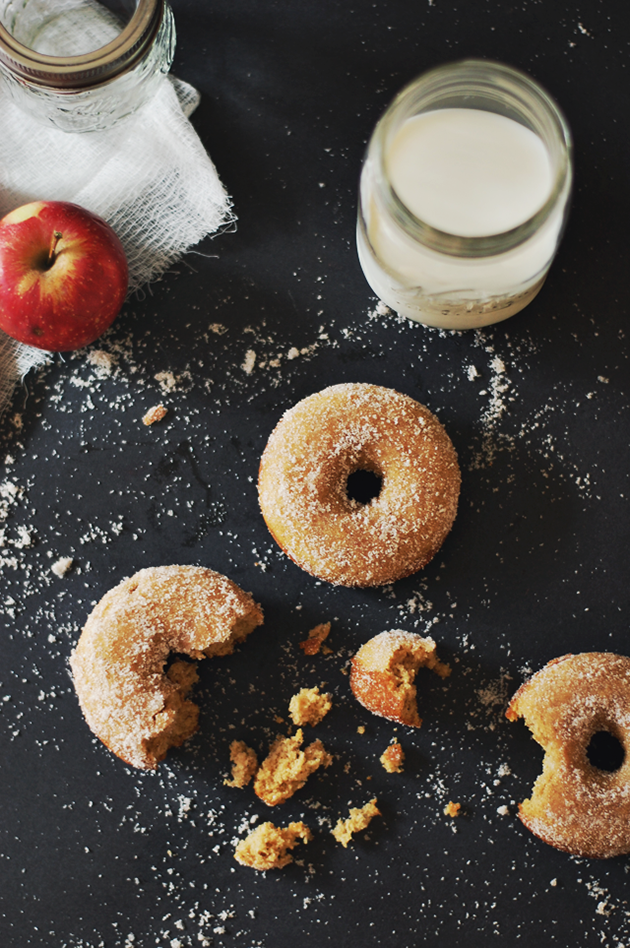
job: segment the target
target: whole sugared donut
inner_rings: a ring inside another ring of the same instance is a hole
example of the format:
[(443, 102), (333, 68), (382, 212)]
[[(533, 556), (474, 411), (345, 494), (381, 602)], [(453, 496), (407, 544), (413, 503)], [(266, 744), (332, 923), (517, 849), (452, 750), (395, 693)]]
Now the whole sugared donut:
[[(531, 797), (519, 805), (519, 815), (524, 825), (545, 842), (561, 850), (583, 857), (606, 858), (630, 852), (630, 658), (610, 653), (593, 652), (564, 656), (550, 662), (519, 689), (511, 701), (506, 713), (510, 721), (522, 717), (536, 740), (545, 750), (543, 771), (534, 785)], [(590, 762), (587, 752), (593, 736), (604, 731), (619, 742), (623, 761), (616, 770), (601, 769)]]
[(90, 614), (70, 661), (76, 690), (85, 719), (96, 736), (112, 751), (130, 765), (145, 769), (154, 769), (170, 747), (182, 744), (197, 728), (199, 708), (186, 697), (197, 679), (196, 664), (178, 658), (165, 670), (169, 652), (189, 656), (194, 659), (227, 654), (263, 621), (262, 610), (251, 597), (225, 576), (206, 568), (189, 566), (165, 566), (142, 570), (107, 593)]
[[(268, 528), (284, 552), (308, 573), (334, 584), (363, 587), (387, 584), (416, 572), (433, 558), (450, 530), (456, 514), (461, 479), (456, 452), (442, 425), (424, 405), (394, 390), (362, 382), (334, 385), (306, 398), (285, 413), (271, 435), (261, 460), (258, 486), (261, 509)], [(370, 473), (378, 486), (376, 496), (364, 502), (349, 495), (349, 477), (361, 471)]]

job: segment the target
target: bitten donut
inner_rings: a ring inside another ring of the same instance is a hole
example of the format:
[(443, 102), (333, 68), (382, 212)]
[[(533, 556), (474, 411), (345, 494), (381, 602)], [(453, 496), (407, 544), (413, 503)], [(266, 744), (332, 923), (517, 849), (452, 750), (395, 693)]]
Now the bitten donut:
[[(261, 459), (258, 485), (260, 506), (267, 525), (277, 543), (291, 559), (310, 574), (334, 584), (363, 587), (387, 584), (418, 571), (434, 557), (451, 528), (456, 513), (461, 479), (456, 452), (445, 430), (429, 410), (411, 398), (389, 388), (359, 382), (332, 386), (308, 397), (286, 412), (272, 433)], [(349, 494), (349, 478), (358, 472), (369, 472), (377, 486), (372, 498), (363, 503)]]
[[(518, 689), (505, 714), (512, 721), (522, 717), (536, 740), (545, 750), (542, 773), (535, 782), (531, 796), (519, 805), (519, 816), (524, 825), (543, 841), (558, 849), (583, 857), (607, 858), (630, 852), (630, 658), (610, 653), (594, 652), (563, 656), (550, 662)], [(604, 770), (591, 764), (587, 753), (592, 737), (601, 732), (606, 732), (619, 742), (621, 764), (616, 770)]]
[(179, 659), (165, 669), (170, 652), (196, 659), (230, 653), (263, 619), (262, 611), (252, 598), (228, 578), (209, 569), (189, 566), (166, 566), (142, 570), (107, 593), (90, 614), (70, 661), (76, 690), (85, 719), (93, 732), (107, 747), (128, 764), (143, 769), (154, 769), (170, 747), (181, 745), (197, 728), (199, 708), (186, 697), (197, 679), (196, 664)]
[(359, 702), (371, 712), (407, 726), (420, 727), (422, 723), (417, 710), (415, 678), (419, 668), (425, 667), (434, 671), (441, 677), (447, 677), (451, 672), (450, 666), (440, 661), (437, 656), (435, 640), (402, 630), (390, 630), (378, 634), (363, 645), (353, 657), (351, 666), (350, 681), (351, 690)]

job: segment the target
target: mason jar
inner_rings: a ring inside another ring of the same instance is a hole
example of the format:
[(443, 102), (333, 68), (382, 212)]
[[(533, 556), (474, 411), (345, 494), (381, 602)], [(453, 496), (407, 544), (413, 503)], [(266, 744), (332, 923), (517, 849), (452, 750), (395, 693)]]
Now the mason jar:
[(117, 124), (135, 111), (153, 96), (161, 79), (169, 70), (175, 50), (175, 30), (172, 11), (164, 0), (0, 0), (0, 70), (6, 91), (19, 107), (43, 123), (71, 132), (104, 130)]
[(441, 66), (417, 78), (396, 97), (376, 126), (368, 146), (361, 173), (357, 233), (358, 256), (365, 276), (374, 293), (397, 313), (430, 326), (460, 330), (496, 323), (522, 310), (539, 293), (557, 249), (565, 225), (572, 180), (571, 139), (569, 128), (557, 105), (537, 82), (516, 69), (495, 62), (468, 60)]

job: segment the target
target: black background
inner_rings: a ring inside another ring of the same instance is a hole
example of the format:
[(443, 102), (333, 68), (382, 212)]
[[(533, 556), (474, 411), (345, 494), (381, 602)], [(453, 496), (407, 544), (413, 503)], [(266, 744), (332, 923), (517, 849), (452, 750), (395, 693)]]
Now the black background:
[[(198, 946), (258, 948), (499, 944), (611, 946), (630, 942), (627, 857), (603, 862), (575, 859), (546, 846), (523, 829), (515, 814), (540, 768), (542, 753), (522, 724), (504, 721), (506, 701), (529, 671), (570, 650), (628, 651), (628, 444), (628, 152), (630, 8), (625, 0), (580, 3), (461, 0), (319, 1), (173, 0), (179, 42), (173, 71), (203, 93), (193, 121), (234, 201), (239, 229), (202, 244), (159, 283), (127, 304), (111, 333), (86, 351), (61, 358), (17, 392), (3, 426), (4, 477), (21, 492), (11, 497), (6, 488), (0, 726), (2, 782), (0, 936), (3, 946)], [(576, 184), (568, 229), (546, 285), (525, 312), (481, 333), (442, 333), (374, 312), (376, 303), (360, 271), (354, 246), (357, 184), (363, 150), (375, 122), (396, 90), (425, 68), (467, 55), (499, 59), (532, 73), (558, 100), (574, 132)], [(279, 554), (258, 512), (255, 484), (259, 456), (280, 413), (311, 392), (344, 380), (391, 385), (427, 404), (445, 424), (460, 454), (464, 484), (457, 521), (443, 548), (424, 573), (384, 590), (349, 591), (318, 583)], [(235, 655), (200, 665), (200, 732), (150, 775), (131, 770), (93, 738), (80, 714), (68, 672), (68, 657), (93, 602), (139, 567), (175, 562), (202, 564), (226, 573), (264, 604), (266, 622)], [(323, 682), (335, 695), (335, 707), (316, 731), (336, 761), (280, 809), (269, 810), (247, 790), (225, 789), (229, 742), (238, 736), (264, 752), (296, 688)], [(364, 711), (350, 695), (345, 665), (359, 644), (382, 629), (430, 631), (454, 671), (447, 683), (426, 672), (418, 676), (422, 729), (401, 729)], [(304, 863), (262, 875), (234, 863), (233, 843), (254, 816), (284, 824), (303, 815), (317, 836), (295, 854)], [(327, 832), (338, 817), (376, 795), (384, 816), (344, 851)], [(310, 627), (330, 618), (332, 655), (306, 659), (297, 646)], [(395, 733), (408, 755), (404, 774), (386, 775), (377, 758)], [(165, 421), (145, 429), (140, 417), (160, 400), (170, 409)], [(59, 556), (73, 556), (74, 568), (61, 580), (49, 568)], [(449, 799), (463, 803), (464, 816), (450, 821), (441, 812)], [(171, 371), (177, 386), (165, 395), (154, 375)], [(242, 370), (248, 349), (257, 354), (251, 375)], [(97, 369), (98, 352), (109, 354), (111, 372)]]

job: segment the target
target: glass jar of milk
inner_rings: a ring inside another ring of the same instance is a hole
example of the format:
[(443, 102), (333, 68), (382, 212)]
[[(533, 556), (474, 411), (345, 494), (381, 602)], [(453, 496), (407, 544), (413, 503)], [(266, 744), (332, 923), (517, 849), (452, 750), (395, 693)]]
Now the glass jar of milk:
[(566, 221), (572, 176), (570, 131), (561, 112), (545, 90), (525, 74), (499, 63), (470, 60), (444, 65), (421, 76), (398, 95), (378, 123), (369, 144), (361, 175), (357, 239), (359, 260), (371, 289), (391, 308), (409, 318), (431, 326), (460, 330), (500, 322), (524, 308), (540, 290), (557, 248)]

